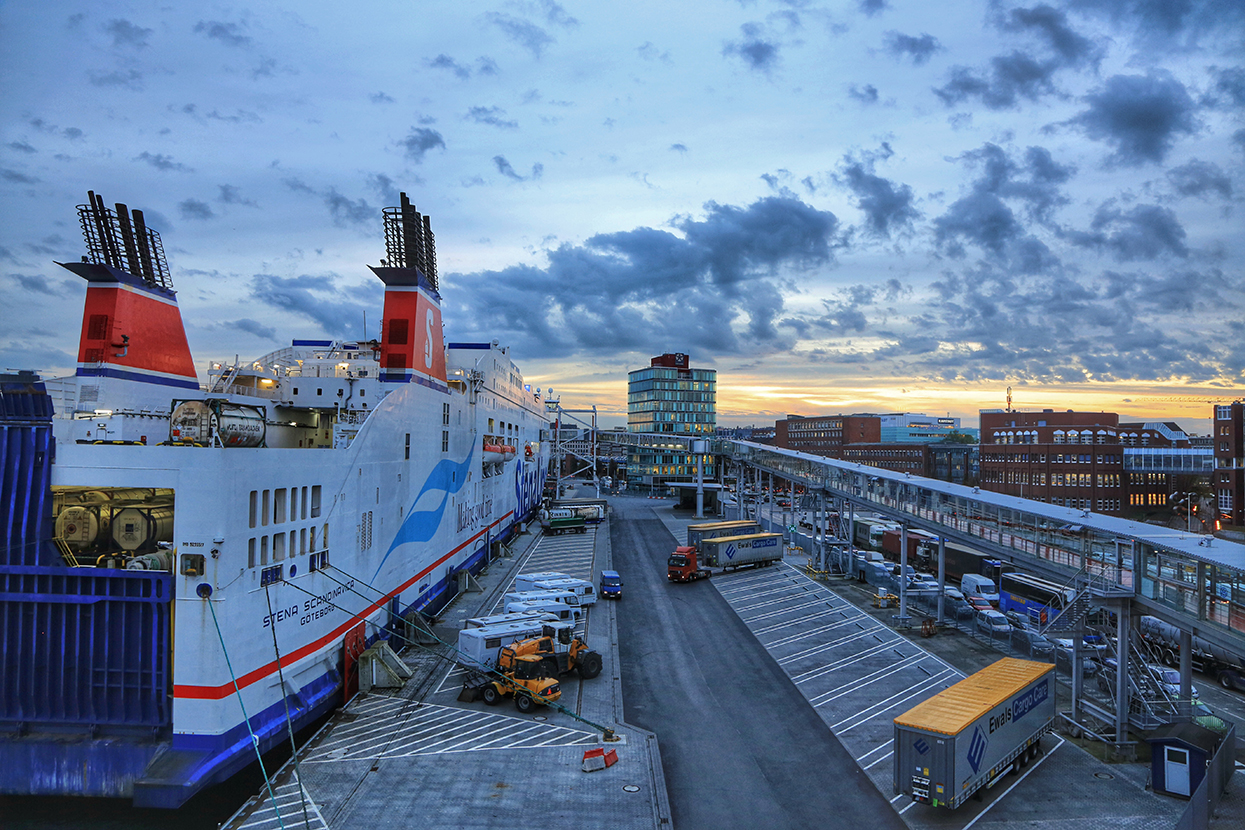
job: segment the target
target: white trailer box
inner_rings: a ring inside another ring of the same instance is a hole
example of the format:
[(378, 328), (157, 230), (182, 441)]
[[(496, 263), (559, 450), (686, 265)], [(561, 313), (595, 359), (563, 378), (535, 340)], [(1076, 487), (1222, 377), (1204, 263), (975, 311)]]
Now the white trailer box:
[(532, 590), (530, 591), (513, 591), (505, 594), (504, 600), (507, 604), (511, 602), (530, 602), (550, 600), (561, 602), (566, 605), (578, 607), (582, 604), (579, 595), (572, 591), (562, 590)]
[(565, 591), (573, 593), (578, 596), (580, 605), (590, 605), (595, 603), (596, 599), (595, 587), (590, 581), (569, 577), (535, 580), (530, 590), (541, 591)]
[(538, 572), (536, 573), (522, 573), (516, 576), (513, 589), (515, 591), (527, 591), (538, 590), (535, 583), (541, 581), (571, 578), (568, 574), (557, 572)]
[(473, 628), (490, 626), (513, 622), (548, 621), (558, 620), (557, 616), (551, 613), (534, 611), (523, 611), (525, 612), (505, 613), (465, 619), (464, 628)]
[(505, 606), (508, 612), (519, 613), (537, 613), (553, 615), (559, 620), (573, 623), (582, 619), (585, 613), (584, 609), (578, 606), (570, 606), (555, 599), (532, 599), (527, 601), (508, 600)]

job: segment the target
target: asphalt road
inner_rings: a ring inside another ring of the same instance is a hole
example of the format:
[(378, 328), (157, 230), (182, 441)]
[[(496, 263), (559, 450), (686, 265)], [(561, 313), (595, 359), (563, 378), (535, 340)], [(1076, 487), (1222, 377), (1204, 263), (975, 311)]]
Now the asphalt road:
[(644, 500), (615, 499), (611, 535), (612, 560), (627, 586), (617, 611), (626, 721), (657, 733), (675, 828), (735, 827), (804, 828), (826, 825), (866, 828), (905, 828), (902, 821), (782, 671), (710, 583), (670, 584), (665, 577), (665, 560), (676, 542)]

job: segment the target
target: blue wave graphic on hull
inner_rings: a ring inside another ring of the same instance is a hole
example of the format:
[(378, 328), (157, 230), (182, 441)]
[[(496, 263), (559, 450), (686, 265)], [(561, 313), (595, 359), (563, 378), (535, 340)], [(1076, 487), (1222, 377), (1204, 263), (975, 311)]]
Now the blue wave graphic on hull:
[[(389, 548), (379, 563), (370, 581), (374, 583), (389, 556), (399, 547), (405, 544), (431, 541), (439, 527), (450, 496), (459, 492), (465, 484), (475, 447), (461, 464), (448, 459), (442, 459), (433, 467), (413, 502), (407, 516), (398, 530)], [(415, 511), (414, 507), (426, 493), (440, 490), (443, 494), (435, 509)]]

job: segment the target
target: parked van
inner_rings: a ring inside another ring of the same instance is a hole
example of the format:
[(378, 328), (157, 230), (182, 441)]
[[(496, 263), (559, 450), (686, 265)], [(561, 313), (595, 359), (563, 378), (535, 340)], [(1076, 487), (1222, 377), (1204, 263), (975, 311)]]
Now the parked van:
[(987, 577), (973, 574), (965, 574), (962, 579), (960, 589), (966, 595), (979, 595), (993, 604), (997, 604), (999, 600), (999, 591), (994, 581)]

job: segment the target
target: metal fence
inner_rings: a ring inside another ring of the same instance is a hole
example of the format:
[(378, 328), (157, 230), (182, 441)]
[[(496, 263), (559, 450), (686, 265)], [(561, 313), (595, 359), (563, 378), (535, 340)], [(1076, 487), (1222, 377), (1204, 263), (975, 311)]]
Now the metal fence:
[(1232, 724), (1221, 741), (1210, 763), (1206, 774), (1201, 783), (1191, 796), (1189, 804), (1175, 826), (1175, 830), (1206, 830), (1209, 826), (1209, 820), (1235, 772), (1236, 727)]

